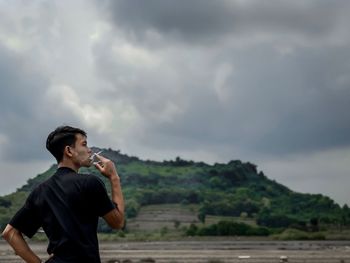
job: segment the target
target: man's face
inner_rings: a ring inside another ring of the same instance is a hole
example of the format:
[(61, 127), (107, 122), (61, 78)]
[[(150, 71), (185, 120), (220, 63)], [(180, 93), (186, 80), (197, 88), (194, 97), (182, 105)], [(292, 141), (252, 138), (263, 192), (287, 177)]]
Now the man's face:
[(87, 146), (87, 138), (81, 134), (76, 134), (76, 141), (74, 147), (72, 147), (72, 152), (73, 156), (72, 158), (75, 163), (80, 167), (87, 167), (91, 166), (92, 162), (90, 158), (90, 157), (92, 153), (91, 149)]

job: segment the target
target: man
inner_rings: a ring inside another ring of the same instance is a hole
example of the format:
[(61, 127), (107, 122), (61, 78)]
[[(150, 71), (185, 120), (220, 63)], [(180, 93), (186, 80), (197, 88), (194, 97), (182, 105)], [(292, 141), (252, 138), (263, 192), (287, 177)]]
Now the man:
[[(122, 229), (124, 222), (124, 202), (119, 177), (113, 161), (96, 154), (98, 162), (93, 162), (93, 153), (87, 145), (86, 131), (68, 126), (62, 126), (53, 131), (47, 138), (46, 147), (56, 159), (58, 163), (58, 168), (55, 174), (47, 180), (36, 187), (28, 197), (23, 207), (19, 210), (6, 227), (3, 233), (4, 239), (12, 246), (16, 253), (27, 263), (41, 263), (41, 259), (31, 250), (21, 234), (23, 234), (31, 238), (41, 226), (49, 239), (47, 251), (51, 258), (46, 262), (55, 263), (100, 263), (97, 235), (98, 218), (102, 217), (114, 229)], [(112, 192), (112, 202), (108, 196), (104, 184), (99, 178), (93, 175), (78, 174), (79, 168), (93, 165), (98, 169), (100, 173), (109, 179)]]

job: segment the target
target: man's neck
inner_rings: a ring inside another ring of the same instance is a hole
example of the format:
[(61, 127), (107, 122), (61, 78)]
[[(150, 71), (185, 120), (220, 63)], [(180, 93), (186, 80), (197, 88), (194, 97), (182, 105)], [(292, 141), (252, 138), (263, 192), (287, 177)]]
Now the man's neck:
[(58, 168), (65, 167), (69, 168), (73, 170), (77, 173), (78, 173), (79, 167), (76, 167), (73, 163), (69, 162), (65, 162), (63, 161), (58, 164)]

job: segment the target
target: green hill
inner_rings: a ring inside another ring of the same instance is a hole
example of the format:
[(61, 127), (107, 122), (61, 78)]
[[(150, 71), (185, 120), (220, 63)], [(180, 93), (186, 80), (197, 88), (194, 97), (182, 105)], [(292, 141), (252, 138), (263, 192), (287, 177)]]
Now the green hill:
[[(126, 201), (126, 211), (128, 222), (142, 224), (142, 220), (137, 221), (135, 218), (143, 207), (162, 204), (170, 204), (191, 205), (195, 207), (195, 217), (202, 222), (214, 216), (221, 217), (238, 217), (255, 222), (257, 225), (274, 228), (284, 228), (295, 226), (300, 229), (313, 227), (317, 227), (321, 224), (328, 225), (348, 225), (350, 221), (350, 210), (347, 205), (341, 207), (328, 197), (320, 194), (304, 194), (295, 192), (284, 186), (266, 177), (263, 172), (257, 170), (257, 166), (248, 162), (244, 163), (238, 160), (210, 165), (203, 162), (196, 162), (184, 160), (178, 157), (174, 160), (159, 162), (147, 160), (141, 160), (136, 157), (132, 157), (110, 149), (103, 149), (103, 155), (113, 160), (117, 165), (118, 172), (121, 178), (123, 190)], [(54, 173), (56, 166), (54, 165), (45, 172), (31, 179), (14, 193), (0, 197), (0, 227), (3, 228), (8, 221), (22, 204), (31, 190)], [(103, 177), (99, 175), (95, 168), (83, 169), (79, 172), (96, 174), (104, 180), (109, 191), (108, 184)], [(101, 222), (99, 230), (109, 232), (108, 228)], [(189, 217), (193, 218), (193, 213)]]

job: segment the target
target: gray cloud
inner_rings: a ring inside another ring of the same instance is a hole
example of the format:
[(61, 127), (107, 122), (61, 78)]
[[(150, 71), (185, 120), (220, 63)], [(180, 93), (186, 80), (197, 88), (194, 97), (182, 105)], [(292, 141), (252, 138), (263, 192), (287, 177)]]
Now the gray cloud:
[[(94, 111), (81, 90), (86, 90), (90, 88), (84, 83), (94, 83), (86, 72), (85, 52), (86, 48), (76, 46), (85, 30), (75, 31), (76, 27), (70, 25), (68, 21), (76, 14), (77, 10), (71, 11), (67, 5), (51, 2), (32, 2), (24, 8), (17, 8), (19, 3), (14, 2), (10, 3), (2, 3), (0, 7), (0, 60), (0, 87), (1, 91), (0, 102), (0, 128), (1, 160), (8, 162), (31, 162), (52, 159), (50, 155), (45, 148), (45, 141), (48, 133), (59, 125), (66, 124), (87, 128), (94, 126), (94, 124), (89, 125), (93, 115), (99, 115), (99, 106)], [(91, 15), (86, 8), (82, 13), (87, 16)], [(92, 135), (99, 133), (92, 131)], [(62, 12), (67, 8), (67, 12)], [(72, 8), (76, 7), (73, 3)]]
[[(346, 75), (349, 68), (348, 48), (328, 48), (326, 53), (322, 48), (301, 48), (287, 55), (281, 55), (274, 47), (260, 46), (246, 49), (227, 48), (219, 52), (214, 56), (206, 56), (206, 50), (200, 51), (201, 57), (195, 54), (170, 52), (161, 55), (167, 65), (161, 64), (153, 70), (133, 68), (126, 72), (121, 62), (110, 55), (108, 49), (103, 49), (103, 58), (99, 57), (98, 66), (103, 72), (103, 77), (109, 80), (116, 89), (110, 97), (127, 97), (142, 115), (145, 121), (142, 130), (147, 130), (135, 137), (151, 147), (204, 147), (213, 143), (239, 148), (252, 154), (268, 154), (275, 155), (317, 151), (332, 148), (349, 146), (350, 142), (348, 135), (350, 128), (347, 114), (350, 97), (348, 86), (350, 82)], [(176, 108), (174, 114), (166, 113), (169, 104)], [(177, 138), (185, 138), (186, 144), (179, 144)], [(175, 75), (176, 82), (170, 78)], [(123, 76), (125, 81), (121, 83)], [(161, 118), (163, 112), (165, 117)]]
[(118, 28), (122, 28), (129, 37), (138, 41), (152, 42), (152, 31), (156, 32), (165, 38), (169, 38), (173, 41), (195, 42), (201, 45), (208, 42), (217, 44), (224, 38), (240, 37), (244, 36), (248, 37), (255, 34), (278, 34), (282, 36), (286, 33), (296, 36), (313, 37), (323, 37), (331, 33), (337, 25), (339, 14), (346, 16), (344, 9), (349, 9), (349, 3), (345, 1), (330, 2), (326, 1), (310, 1), (306, 2), (296, 1), (270, 1), (266, 2), (258, 1), (203, 1), (199, 0), (185, 1), (175, 1), (167, 0), (163, 1), (153, 0), (145, 2), (121, 0), (123, 1), (106, 1), (106, 9), (110, 14), (110, 18)]
[(3, 138), (2, 153), (5, 159), (26, 159), (39, 154), (39, 142), (34, 134), (40, 133), (42, 129), (39, 125), (38, 115), (40, 113), (42, 102), (42, 95), (47, 85), (48, 80), (38, 72), (26, 61), (15, 53), (10, 51), (5, 48), (0, 46), (0, 77), (1, 95), (0, 102), (1, 108), (0, 112), (1, 120), (0, 127)]
[[(48, 98), (47, 93), (51, 84), (49, 78), (45, 75), (41, 73), (41, 69), (35, 66), (34, 62), (30, 57), (25, 54), (18, 54), (10, 50), (3, 46), (0, 46), (0, 85), (1, 89), (0, 106), (0, 113), (1, 155), (3, 160), (10, 161), (31, 161), (35, 160), (48, 159), (50, 155), (46, 152), (45, 145), (45, 140), (48, 133), (57, 126), (66, 123), (73, 123), (80, 124), (80, 121), (59, 103), (55, 104), (52, 98)], [(57, 97), (53, 99), (59, 102), (62, 98)]]

